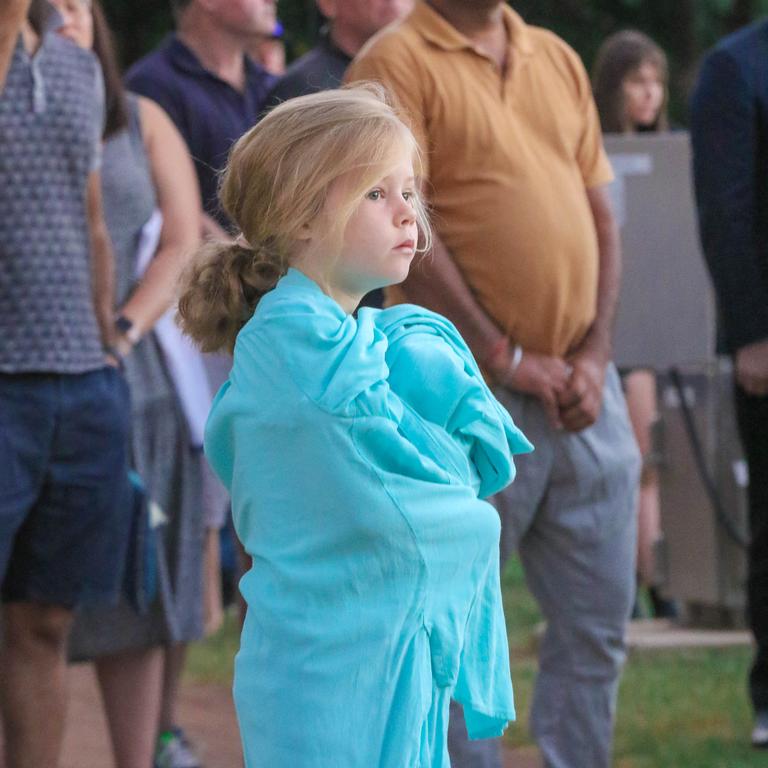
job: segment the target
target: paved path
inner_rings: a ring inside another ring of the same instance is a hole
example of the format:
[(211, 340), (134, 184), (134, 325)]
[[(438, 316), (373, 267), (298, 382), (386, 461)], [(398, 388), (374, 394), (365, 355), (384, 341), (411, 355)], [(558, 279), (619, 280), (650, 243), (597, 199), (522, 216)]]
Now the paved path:
[[(181, 713), (182, 722), (204, 758), (205, 768), (242, 768), (242, 760), (235, 716), (229, 689), (225, 686), (185, 683), (182, 688)], [(92, 668), (88, 665), (75, 665), (70, 672), (70, 702), (62, 768), (113, 768), (111, 753)], [(505, 753), (504, 768), (539, 768), (540, 764), (532, 750), (516, 750)]]
[(716, 630), (682, 626), (667, 619), (648, 619), (629, 622), (627, 641), (631, 650), (649, 650), (691, 648), (722, 648), (738, 646), (749, 647), (752, 643), (752, 635), (749, 631), (730, 629)]

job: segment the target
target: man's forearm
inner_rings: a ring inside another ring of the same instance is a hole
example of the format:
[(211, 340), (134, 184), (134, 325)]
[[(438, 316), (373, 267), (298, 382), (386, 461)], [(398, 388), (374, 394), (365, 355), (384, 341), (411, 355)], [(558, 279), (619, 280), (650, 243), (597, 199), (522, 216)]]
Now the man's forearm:
[(621, 251), (619, 231), (612, 214), (605, 187), (600, 187), (587, 191), (595, 224), (599, 251), (599, 270), (595, 319), (587, 335), (579, 346), (579, 350), (588, 350), (601, 356), (606, 363), (612, 357), (612, 342), (615, 318), (619, 297), (621, 274)]
[(422, 256), (412, 265), (409, 276), (402, 287), (410, 301), (442, 314), (452, 320), (480, 363), (484, 363), (495, 346), (504, 334), (476, 300), (448, 250), (438, 236), (434, 235), (432, 252)]
[(31, 0), (0, 0), (0, 96), (3, 91), (12, 56), (23, 24), (26, 19)]

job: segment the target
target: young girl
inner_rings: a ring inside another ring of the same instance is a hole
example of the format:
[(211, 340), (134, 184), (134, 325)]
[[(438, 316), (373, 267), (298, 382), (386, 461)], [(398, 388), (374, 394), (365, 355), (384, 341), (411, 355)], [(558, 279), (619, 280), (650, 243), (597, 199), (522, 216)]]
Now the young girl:
[[(634, 30), (624, 30), (609, 36), (598, 50), (593, 75), (593, 89), (604, 133), (662, 132), (669, 129), (667, 114), (668, 86), (668, 67), (666, 55), (656, 43), (644, 34)], [(675, 604), (662, 596), (657, 589), (655, 550), (661, 535), (659, 488), (658, 473), (651, 460), (651, 427), (657, 416), (656, 376), (652, 370), (639, 368), (622, 371), (628, 409), (633, 428), (643, 460), (638, 500), (638, 526), (637, 567), (639, 584), (647, 588), (654, 614), (658, 617), (674, 618), (677, 613)], [(640, 601), (636, 601), (634, 615), (640, 616)]]
[(413, 306), (354, 312), (364, 293), (405, 279), (420, 240), (426, 248), (430, 233), (417, 190), (417, 148), (413, 137), (373, 86), (307, 95), (281, 104), (234, 146), (219, 194), (226, 211), (243, 232), (236, 245), (208, 245), (188, 277), (179, 308), (183, 326), (205, 350), (234, 349), (233, 371), (216, 398), (207, 428), (205, 449), (215, 470), (231, 491), (235, 527), (254, 564), (240, 584), (248, 609), (236, 663), (234, 693), (248, 768), (391, 768), (448, 766), (446, 734), (450, 697), (463, 703), (471, 737), (498, 737), (514, 714), (498, 568), (499, 519), (484, 498), (504, 487), (515, 475), (511, 454), (532, 449), (488, 390), (468, 349), (452, 325), (442, 317)]
[(668, 93), (668, 67), (666, 55), (658, 45), (643, 33), (633, 30), (624, 30), (611, 35), (603, 42), (596, 56), (593, 77), (593, 89), (604, 133), (622, 133), (663, 131), (668, 129), (667, 107)]

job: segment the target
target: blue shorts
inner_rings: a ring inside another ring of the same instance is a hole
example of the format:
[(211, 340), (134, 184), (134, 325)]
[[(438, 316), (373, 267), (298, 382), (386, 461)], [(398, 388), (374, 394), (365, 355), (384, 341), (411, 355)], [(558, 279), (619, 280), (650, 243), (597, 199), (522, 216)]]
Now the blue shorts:
[(69, 608), (93, 602), (110, 602), (116, 598), (123, 563), (115, 554), (119, 546), (116, 532), (123, 530), (124, 505), (114, 503), (126, 479), (130, 406), (128, 388), (121, 373), (110, 367), (82, 374), (0, 374), (0, 577), (3, 602), (33, 602), (59, 605)]

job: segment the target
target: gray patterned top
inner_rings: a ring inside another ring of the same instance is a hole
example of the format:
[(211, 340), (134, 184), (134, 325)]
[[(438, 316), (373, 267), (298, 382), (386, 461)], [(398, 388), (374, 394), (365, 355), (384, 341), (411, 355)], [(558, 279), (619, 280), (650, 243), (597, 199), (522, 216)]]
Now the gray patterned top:
[[(110, 137), (104, 145), (102, 172), (102, 188), (105, 219), (112, 241), (115, 260), (116, 304), (118, 308), (127, 300), (138, 284), (137, 271), (138, 246), (143, 227), (158, 204), (148, 159), (142, 135), (138, 97), (128, 92), (126, 96), (129, 121), (126, 128)], [(176, 396), (165, 366), (163, 356), (154, 333), (148, 332), (125, 359), (125, 373), (131, 392), (132, 407), (135, 415), (152, 403)]]
[(42, 36), (40, 48), (31, 58), (19, 38), (0, 100), (0, 371), (8, 373), (34, 372), (79, 373), (103, 367), (104, 356), (92, 298), (90, 247), (86, 200), (88, 174), (99, 166), (104, 104), (102, 73), (94, 56), (49, 31)]

